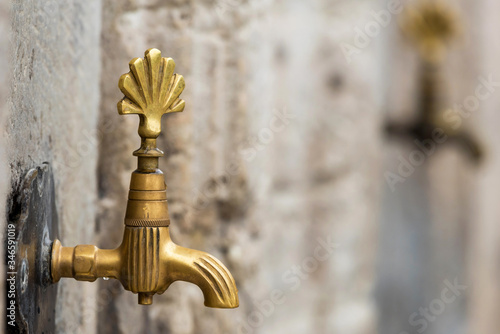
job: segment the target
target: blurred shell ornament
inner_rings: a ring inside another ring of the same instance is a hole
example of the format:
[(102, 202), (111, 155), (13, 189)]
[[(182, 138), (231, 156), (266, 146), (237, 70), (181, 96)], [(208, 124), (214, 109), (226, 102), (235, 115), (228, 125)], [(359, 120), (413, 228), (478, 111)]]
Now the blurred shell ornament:
[(449, 5), (441, 1), (424, 1), (408, 7), (404, 14), (400, 23), (402, 29), (405, 35), (416, 44), (422, 58), (431, 63), (440, 63), (444, 58), (447, 44), (460, 35), (462, 30), (458, 13)]

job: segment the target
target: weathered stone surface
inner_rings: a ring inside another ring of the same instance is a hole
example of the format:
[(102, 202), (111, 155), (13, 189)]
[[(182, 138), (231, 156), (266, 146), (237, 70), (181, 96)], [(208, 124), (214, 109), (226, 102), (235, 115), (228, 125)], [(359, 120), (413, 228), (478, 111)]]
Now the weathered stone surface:
[[(0, 173), (4, 176), (0, 178), (0, 203), (7, 203), (8, 190), (10, 185), (10, 169), (6, 162), (7, 161), (6, 144), (7, 137), (2, 125), (0, 133)], [(5, 124), (8, 116), (8, 109), (6, 101), (9, 93), (9, 62), (6, 56), (0, 57), (0, 124)], [(9, 15), (10, 11), (6, 2), (0, 2), (0, 55), (7, 55), (9, 52), (9, 34), (10, 24)], [(5, 279), (0, 280), (0, 310), (0, 316), (5, 320)], [(6, 205), (0, 205), (0, 225), (2, 240), (4, 239), (4, 234), (6, 229), (5, 218), (8, 213)], [(0, 266), (0, 273), (1, 277), (5, 277), (5, 266)], [(5, 252), (4, 247), (0, 248), (0, 257), (4, 260)]]
[[(350, 42), (352, 31), (338, 31), (336, 27), (348, 26), (351, 16), (339, 16), (336, 11), (346, 13), (353, 6), (346, 2), (329, 5), (325, 2), (299, 3), (261, 1), (127, 2), (106, 1), (103, 8), (101, 120), (120, 125), (102, 135), (99, 169), (101, 207), (98, 219), (102, 246), (115, 246), (120, 239), (128, 176), (135, 163), (131, 153), (140, 143), (136, 135), (137, 117), (118, 117), (115, 104), (120, 97), (116, 84), (119, 75), (128, 71), (126, 64), (132, 57), (142, 57), (145, 48), (156, 47), (177, 61), (176, 71), (186, 77), (186, 110), (181, 114), (167, 116), (159, 145), (167, 154), (160, 164), (166, 175), (173, 239), (180, 244), (211, 252), (222, 259), (234, 275), (240, 290), (241, 308), (222, 312), (204, 308), (201, 294), (195, 286), (175, 284), (151, 306), (138, 312), (135, 297), (118, 289), (100, 314), (99, 326), (102, 333), (138, 331), (145, 327), (149, 333), (236, 333), (326, 332), (373, 333), (375, 319), (372, 291), (375, 237), (378, 146), (376, 138), (380, 115), (380, 91), (375, 87), (377, 48), (367, 48), (349, 68), (339, 46), (340, 42)], [(316, 249), (329, 240), (340, 245), (320, 263), (313, 257)], [(293, 266), (304, 266), (313, 271), (301, 277), (291, 271)], [(105, 289), (116, 286), (105, 281), (100, 286)], [(357, 131), (363, 131), (364, 136), (358, 138)]]
[[(51, 1), (42, 2), (32, 1), (13, 1), (11, 5), (10, 26), (10, 69), (7, 73), (9, 83), (10, 96), (2, 117), (5, 134), (2, 146), (6, 159), (2, 161), (2, 170), (7, 169), (10, 180), (9, 185), (2, 185), (2, 197), (15, 189), (27, 170), (45, 161), (53, 165), (57, 193), (56, 198), (60, 224), (60, 236), (65, 245), (94, 242), (94, 221), (96, 213), (96, 168), (98, 148), (94, 132), (97, 122), (99, 94), (99, 69), (100, 3), (96, 1), (79, 2)], [(59, 286), (59, 296), (56, 323), (61, 332), (95, 332), (95, 312), (89, 311), (95, 297), (96, 286), (63, 280)], [(3, 182), (9, 181), (9, 177), (3, 177)]]
[[(500, 206), (498, 205), (500, 177), (500, 134), (498, 127), (500, 116), (498, 109), (500, 102), (500, 65), (498, 61), (500, 53), (500, 43), (498, 43), (498, 32), (500, 28), (500, 21), (495, 18), (495, 14), (500, 8), (500, 2), (489, 0), (485, 0), (475, 6), (469, 3), (465, 3), (467, 10), (473, 10), (470, 26), (475, 27), (473, 39), (478, 46), (477, 53), (468, 59), (473, 58), (477, 72), (486, 77), (490, 76), (495, 83), (491, 96), (481, 103), (479, 110), (474, 113), (473, 119), (484, 141), (488, 155), (483, 166), (475, 175), (476, 184), (474, 191), (466, 190), (469, 194), (469, 198), (473, 198), (469, 230), (468, 273), (471, 282), (470, 301), (468, 305), (470, 314), (470, 331), (476, 333), (497, 332), (500, 322), (497, 311), (500, 307), (500, 288), (498, 281), (500, 269), (498, 265), (498, 257), (500, 253), (500, 244), (497, 239), (500, 234), (499, 225)], [(471, 86), (467, 90), (471, 95)]]

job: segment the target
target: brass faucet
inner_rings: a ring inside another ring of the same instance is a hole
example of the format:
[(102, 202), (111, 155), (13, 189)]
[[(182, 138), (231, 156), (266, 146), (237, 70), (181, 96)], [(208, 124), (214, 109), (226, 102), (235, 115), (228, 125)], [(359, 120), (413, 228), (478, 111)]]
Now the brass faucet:
[(163, 114), (183, 111), (186, 102), (179, 98), (185, 86), (183, 76), (174, 73), (175, 63), (172, 58), (162, 58), (159, 50), (153, 48), (146, 51), (144, 59), (134, 58), (129, 64), (130, 72), (122, 75), (119, 81), (119, 88), (126, 96), (117, 104), (119, 115), (138, 114), (140, 118), (138, 134), (141, 138), (141, 147), (132, 154), (138, 157), (138, 168), (132, 174), (125, 218), (125, 229), (122, 243), (117, 249), (100, 249), (93, 245), (79, 245), (75, 247), (63, 247), (58, 239), (54, 241), (51, 253), (51, 274), (54, 283), (59, 281), (61, 277), (70, 277), (82, 281), (95, 281), (98, 277), (119, 279), (125, 289), (138, 294), (139, 304), (148, 305), (152, 303), (154, 293), (162, 294), (174, 281), (186, 281), (198, 285), (204, 294), (205, 306), (219, 308), (236, 308), (239, 304), (237, 290), (234, 279), (222, 263), (214, 257), (204, 252), (182, 247), (172, 242), (169, 232), (170, 222), (167, 203), (165, 180), (162, 171), (158, 169), (159, 157), (163, 156), (163, 152), (156, 147), (156, 139), (161, 131), (161, 118)]

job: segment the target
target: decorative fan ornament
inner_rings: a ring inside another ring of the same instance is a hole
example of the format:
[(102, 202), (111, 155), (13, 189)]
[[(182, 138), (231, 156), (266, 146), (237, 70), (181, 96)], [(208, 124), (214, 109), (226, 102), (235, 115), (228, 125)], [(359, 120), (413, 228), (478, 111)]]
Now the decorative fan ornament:
[(140, 118), (140, 123), (138, 133), (143, 139), (154, 139), (158, 137), (161, 131), (161, 118), (163, 114), (183, 111), (185, 106), (185, 101), (179, 98), (185, 86), (184, 77), (178, 74), (174, 74), (175, 63), (173, 59), (169, 58), (161, 58), (161, 52), (157, 49), (154, 48), (146, 50), (144, 59), (138, 58), (132, 59), (129, 64), (130, 72), (122, 75), (119, 80), (119, 88), (125, 96), (117, 105), (119, 114), (138, 114)]
[(427, 0), (408, 8), (402, 18), (401, 25), (402, 29), (406, 36), (416, 44), (422, 58), (429, 62), (434, 63), (442, 61), (445, 54), (447, 44), (461, 34), (462, 29), (459, 16), (450, 6), (441, 1), (429, 1)]

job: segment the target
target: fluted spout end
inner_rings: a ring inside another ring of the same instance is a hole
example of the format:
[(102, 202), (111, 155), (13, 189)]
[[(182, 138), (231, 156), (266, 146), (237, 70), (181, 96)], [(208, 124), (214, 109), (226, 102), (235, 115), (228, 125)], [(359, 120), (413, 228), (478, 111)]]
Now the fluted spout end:
[(169, 272), (173, 282), (178, 280), (190, 282), (199, 286), (203, 293), (205, 301), (204, 305), (208, 307), (217, 308), (235, 308), (239, 306), (238, 291), (234, 279), (226, 267), (217, 259), (211, 255), (201, 251), (186, 248), (175, 245), (170, 253)]
[(204, 303), (206, 307), (221, 308), (235, 308), (239, 306), (238, 292), (233, 277), (224, 265), (214, 257), (206, 253), (203, 256), (194, 261), (194, 264), (200, 274), (205, 280), (209, 287), (209, 291), (204, 291), (205, 302)]

